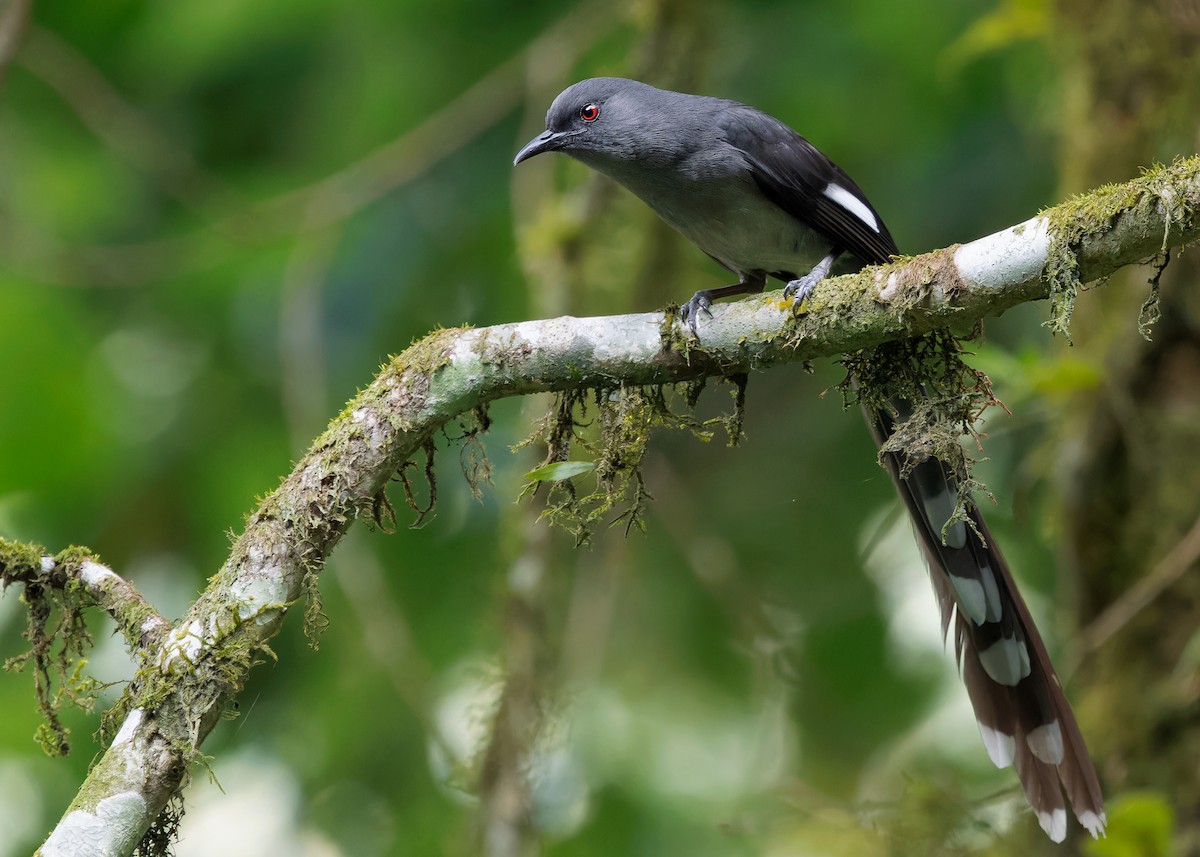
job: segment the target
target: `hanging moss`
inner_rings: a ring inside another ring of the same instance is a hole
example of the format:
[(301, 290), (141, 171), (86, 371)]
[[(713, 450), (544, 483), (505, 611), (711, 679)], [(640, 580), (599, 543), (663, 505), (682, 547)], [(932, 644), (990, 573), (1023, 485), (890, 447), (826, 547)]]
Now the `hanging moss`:
[(47, 754), (62, 756), (70, 752), (70, 731), (59, 719), (63, 704), (69, 703), (85, 711), (91, 711), (101, 685), (86, 673), (86, 653), (92, 644), (86, 626), (84, 610), (93, 603), (82, 584), (70, 571), (96, 558), (85, 548), (70, 547), (43, 563), (46, 551), (39, 545), (26, 545), (0, 539), (0, 584), (5, 588), (16, 581), (24, 584), (20, 601), (27, 608), (28, 620), (23, 636), (29, 644), (29, 650), (4, 661), (5, 670), (19, 672), (32, 665), (37, 706), (43, 718), (35, 733), (35, 739)]
[(1160, 321), (1162, 316), (1160, 302), (1160, 285), (1162, 276), (1171, 259), (1171, 250), (1166, 248), (1154, 264), (1154, 273), (1149, 281), (1150, 291), (1139, 312), (1138, 327), (1139, 332), (1145, 340), (1151, 341), (1151, 334), (1154, 326)]
[[(710, 441), (718, 427), (724, 430), (732, 446), (741, 440), (747, 378), (743, 373), (726, 379), (733, 385), (733, 408), (729, 413), (701, 421), (690, 412), (704, 385), (696, 381), (669, 387), (659, 385), (570, 390), (556, 395), (546, 415), (539, 421), (530, 437), (513, 447), (514, 451), (538, 442), (545, 445), (547, 452), (540, 466), (531, 474), (562, 473), (562, 477), (534, 479), (523, 489), (521, 497), (531, 496), (547, 486), (546, 506), (541, 517), (571, 533), (579, 545), (589, 541), (596, 527), (611, 516), (608, 526), (623, 524), (627, 535), (634, 528), (644, 531), (644, 512), (651, 497), (641, 469), (654, 429), (686, 430), (699, 440)], [(582, 450), (592, 467), (572, 469), (554, 469), (549, 466), (569, 461), (573, 450)], [(595, 481), (591, 492), (581, 493), (575, 481), (586, 477)], [(685, 406), (680, 412), (673, 409), (668, 397), (681, 397)]]
[(158, 815), (133, 851), (133, 857), (166, 857), (172, 853), (173, 844), (178, 840), (178, 832), (185, 810), (184, 802), (180, 793), (176, 793), (168, 802), (163, 811)]
[(1077, 196), (1042, 213), (1049, 217), (1051, 242), (1044, 271), (1044, 275), (1050, 287), (1050, 317), (1045, 323), (1053, 333), (1063, 335), (1070, 341), (1069, 329), (1071, 318), (1081, 283), (1078, 252), (1083, 240), (1108, 228), (1116, 217), (1134, 205), (1143, 192), (1133, 183), (1105, 185), (1086, 194)]
[[(968, 514), (975, 491), (989, 495), (985, 486), (972, 476), (972, 458), (968, 456), (961, 440), (965, 436), (982, 450), (982, 437), (974, 426), (985, 410), (996, 405), (1003, 406), (993, 394), (990, 378), (965, 363), (961, 343), (945, 328), (920, 337), (897, 341), (843, 355), (848, 377), (839, 385), (847, 405), (858, 403), (873, 412), (888, 413), (895, 422), (894, 431), (879, 448), (880, 463), (887, 454), (897, 456), (901, 477), (907, 477), (920, 462), (935, 458), (951, 467), (957, 478), (958, 496), (954, 512), (943, 526), (943, 530), (960, 521), (972, 524)], [(902, 414), (897, 403), (904, 403), (906, 413)]]
[(482, 439), (492, 425), (486, 403), (474, 409), (469, 416), (463, 418), (461, 422), (462, 433), (456, 437), (447, 436), (448, 439), (461, 444), (459, 458), (461, 471), (474, 498), (478, 501), (482, 499), (482, 484), (491, 484), (492, 468)]
[[(1118, 217), (1134, 210), (1148, 199), (1161, 208), (1165, 216), (1161, 251), (1165, 254), (1171, 228), (1191, 228), (1195, 214), (1195, 202), (1176, 190), (1194, 180), (1200, 169), (1200, 156), (1177, 160), (1169, 166), (1157, 165), (1132, 182), (1106, 185), (1077, 196), (1042, 213), (1049, 221), (1050, 244), (1044, 274), (1050, 286), (1051, 313), (1046, 325), (1055, 333), (1069, 337), (1070, 320), (1081, 283), (1079, 250), (1084, 240), (1105, 234)], [(1143, 323), (1151, 316), (1155, 302), (1148, 302), (1142, 313)]]

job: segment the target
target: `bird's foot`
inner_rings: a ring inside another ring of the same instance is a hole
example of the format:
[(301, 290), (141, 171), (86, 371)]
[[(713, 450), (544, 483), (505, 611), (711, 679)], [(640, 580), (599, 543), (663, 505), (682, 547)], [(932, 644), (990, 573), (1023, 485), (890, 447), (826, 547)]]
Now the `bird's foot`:
[(823, 277), (814, 271), (803, 277), (791, 281), (784, 287), (784, 297), (793, 299), (793, 308), (799, 308), (813, 293), (817, 285)]
[(702, 290), (697, 292), (681, 307), (679, 312), (681, 320), (687, 324), (693, 335), (698, 338), (697, 322), (701, 312), (711, 319), (712, 315), (710, 309), (712, 300), (710, 291)]

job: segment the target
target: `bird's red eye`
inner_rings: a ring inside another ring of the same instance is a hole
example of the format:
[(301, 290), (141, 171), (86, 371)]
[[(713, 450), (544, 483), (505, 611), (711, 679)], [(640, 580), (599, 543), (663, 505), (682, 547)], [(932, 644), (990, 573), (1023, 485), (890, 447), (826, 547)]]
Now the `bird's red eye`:
[(594, 103), (589, 103), (580, 108), (579, 115), (582, 120), (589, 123), (594, 121), (600, 116), (600, 106)]

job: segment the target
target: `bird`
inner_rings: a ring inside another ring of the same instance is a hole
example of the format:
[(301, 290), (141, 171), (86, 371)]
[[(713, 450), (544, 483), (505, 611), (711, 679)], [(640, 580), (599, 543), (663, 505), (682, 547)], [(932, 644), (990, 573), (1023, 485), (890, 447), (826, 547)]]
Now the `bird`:
[[(698, 323), (718, 298), (762, 292), (769, 277), (785, 282), (784, 294), (800, 305), (827, 276), (886, 262), (900, 254), (886, 224), (861, 188), (833, 161), (783, 121), (750, 106), (731, 100), (669, 91), (624, 78), (603, 77), (584, 80), (567, 87), (553, 101), (546, 115), (546, 129), (516, 153), (514, 166), (542, 153), (561, 152), (617, 182), (645, 202), (659, 217), (739, 279), (735, 284), (697, 291), (680, 309), (680, 317), (698, 337)], [(1083, 738), (1041, 638), (1009, 569), (975, 502), (967, 504), (966, 517), (942, 529), (954, 511), (959, 485), (954, 466), (931, 456), (902, 464), (894, 453), (883, 458), (907, 510), (930, 573), (946, 638), (952, 625), (955, 654), (988, 756), (998, 768), (1013, 767), (1043, 831), (1057, 843), (1067, 834), (1066, 805), (1095, 839), (1103, 835), (1107, 822), (1098, 778)], [(911, 409), (911, 403), (895, 402), (895, 413), (869, 412), (866, 419), (877, 444), (883, 444)]]

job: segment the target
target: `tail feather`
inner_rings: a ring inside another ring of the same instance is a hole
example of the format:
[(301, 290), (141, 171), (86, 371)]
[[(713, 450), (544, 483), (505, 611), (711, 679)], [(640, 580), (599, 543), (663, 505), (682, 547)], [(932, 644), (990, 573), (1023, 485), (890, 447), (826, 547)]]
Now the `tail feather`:
[[(952, 628), (956, 655), (988, 755), (999, 768), (1014, 765), (1022, 787), (1046, 834), (1057, 843), (1066, 838), (1066, 798), (1077, 818), (1094, 838), (1103, 834), (1106, 821), (1099, 782), (1082, 737), (1039, 634), (1008, 568), (977, 507), (968, 509), (969, 523), (959, 521), (942, 534), (957, 494), (957, 480), (951, 467), (933, 458), (918, 462), (905, 477), (895, 454), (885, 454), (887, 467), (907, 508), (930, 571), (945, 634)], [(894, 422), (891, 414), (866, 414), (877, 443), (881, 444), (892, 434)]]

